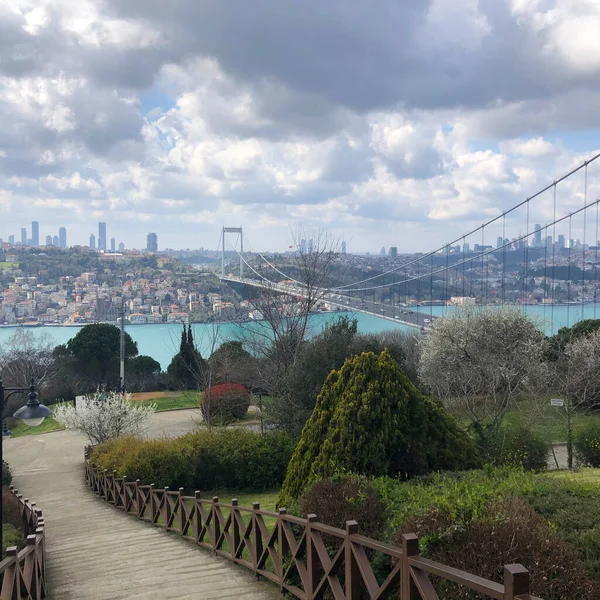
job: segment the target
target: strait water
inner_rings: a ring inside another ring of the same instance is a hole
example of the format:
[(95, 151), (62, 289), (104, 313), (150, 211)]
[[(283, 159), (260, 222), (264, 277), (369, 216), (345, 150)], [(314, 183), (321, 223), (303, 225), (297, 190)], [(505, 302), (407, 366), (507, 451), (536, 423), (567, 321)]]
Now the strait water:
[[(153, 357), (165, 369), (179, 349), (181, 325), (177, 324), (128, 325), (127, 331), (138, 345), (139, 353)], [(548, 335), (555, 332), (561, 327), (572, 325), (583, 318), (589, 319), (600, 318), (600, 303), (595, 304), (554, 306), (527, 306), (521, 308), (538, 321)], [(235, 339), (242, 339), (248, 335), (249, 325), (223, 324), (216, 326), (209, 324), (194, 324), (193, 329), (195, 341), (203, 356), (207, 356), (224, 341)], [(341, 314), (348, 314), (357, 319), (359, 333), (376, 333), (389, 330), (398, 330), (415, 333), (417, 329), (405, 326), (381, 318), (360, 313), (330, 313), (311, 316), (311, 332), (316, 333), (322, 329), (325, 324)], [(75, 335), (81, 327), (38, 327), (25, 329), (36, 337), (47, 336), (50, 341), (56, 345), (65, 343)], [(419, 308), (421, 313), (440, 317), (450, 311), (457, 310), (457, 307), (432, 306)], [(4, 345), (19, 327), (0, 327), (0, 347)]]

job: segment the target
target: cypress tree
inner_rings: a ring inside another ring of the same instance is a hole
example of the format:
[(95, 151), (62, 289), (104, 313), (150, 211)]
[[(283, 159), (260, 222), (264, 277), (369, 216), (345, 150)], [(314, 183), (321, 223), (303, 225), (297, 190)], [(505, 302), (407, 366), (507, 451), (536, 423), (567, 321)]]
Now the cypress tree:
[(304, 427), (301, 438), (289, 464), (279, 503), (283, 505), (299, 497), (306, 487), (318, 479), (329, 477), (340, 471), (350, 471), (369, 476), (398, 475), (406, 478), (437, 470), (460, 470), (481, 467), (481, 459), (477, 448), (452, 417), (438, 404), (418, 391), (385, 350), (378, 357), (373, 353), (366, 353), (347, 359), (341, 369), (331, 372), (318, 397), (314, 411)]

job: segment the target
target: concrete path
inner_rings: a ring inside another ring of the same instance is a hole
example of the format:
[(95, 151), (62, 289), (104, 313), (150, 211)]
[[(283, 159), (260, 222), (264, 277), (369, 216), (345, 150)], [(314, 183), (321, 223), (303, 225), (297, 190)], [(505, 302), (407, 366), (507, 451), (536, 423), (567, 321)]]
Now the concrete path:
[[(87, 440), (70, 432), (61, 432), (4, 440), (4, 455), (13, 470), (15, 486), (26, 496), (34, 500), (43, 511), (47, 529), (47, 556), (48, 582), (51, 600), (214, 599), (241, 598), (268, 600), (280, 597), (278, 588), (267, 582), (257, 582), (249, 571), (177, 537), (127, 515), (96, 497), (83, 482), (83, 449)], [(176, 435), (194, 429), (193, 410), (156, 414), (150, 435)]]

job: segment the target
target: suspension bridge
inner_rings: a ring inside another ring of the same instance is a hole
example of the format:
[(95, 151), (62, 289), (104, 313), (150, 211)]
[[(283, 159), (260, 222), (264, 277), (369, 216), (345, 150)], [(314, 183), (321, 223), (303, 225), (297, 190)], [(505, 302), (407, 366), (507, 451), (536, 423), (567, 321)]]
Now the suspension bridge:
[[(339, 268), (332, 268), (317, 286), (302, 266), (308, 262), (295, 260), (300, 255), (308, 253), (325, 257), (329, 249), (299, 239), (290, 252), (274, 256), (255, 251), (244, 251), (243, 227), (223, 227), (219, 244), (221, 252), (221, 279), (226, 282), (279, 293), (300, 299), (318, 299), (314, 306), (364, 313), (423, 329), (430, 325), (436, 317), (462, 306), (516, 306), (542, 319), (547, 332), (553, 333), (561, 326), (570, 326), (580, 318), (600, 318), (600, 288), (598, 274), (600, 243), (600, 152), (576, 165), (567, 172), (504, 210), (493, 208), (491, 217), (430, 251), (389, 257), (353, 256), (351, 270), (345, 268), (350, 262), (349, 255), (339, 254), (336, 259)], [(227, 251), (226, 238), (229, 233), (237, 237), (234, 249)], [(485, 206), (489, 203), (482, 193), (481, 203)], [(318, 261), (308, 261), (313, 267), (318, 268)]]

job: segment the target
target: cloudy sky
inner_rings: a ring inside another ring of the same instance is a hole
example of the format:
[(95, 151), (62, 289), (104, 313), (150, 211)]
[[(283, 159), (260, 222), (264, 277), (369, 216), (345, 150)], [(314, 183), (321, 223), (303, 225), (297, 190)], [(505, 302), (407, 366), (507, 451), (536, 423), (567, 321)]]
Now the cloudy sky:
[[(400, 250), (425, 250), (448, 241), (521, 200), (600, 149), (600, 2), (593, 0), (169, 0), (0, 0), (0, 236), (5, 239), (35, 218), (40, 221), (42, 238), (67, 225), (70, 243), (85, 243), (100, 219), (108, 222), (108, 235), (131, 246), (142, 246), (148, 231), (158, 232), (160, 247), (216, 247), (221, 226), (243, 226), (251, 249), (287, 249), (294, 228), (325, 229), (348, 240), (348, 250), (377, 252), (381, 246), (397, 245)], [(580, 205), (582, 194), (580, 180), (558, 193), (566, 209)], [(531, 208), (530, 219), (545, 222), (550, 213), (547, 202)], [(522, 216), (512, 215), (509, 236), (523, 232)], [(589, 169), (590, 192), (600, 180), (600, 165)]]

